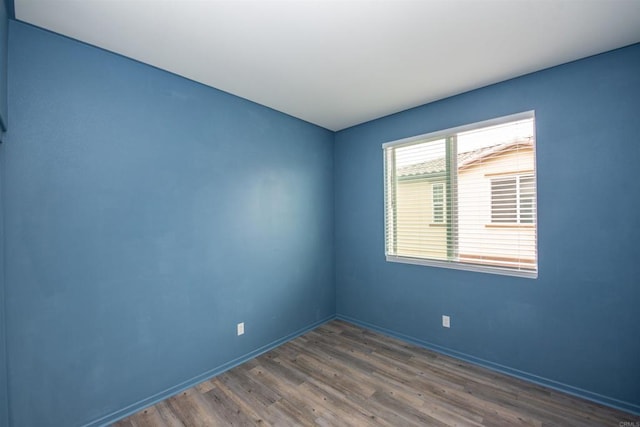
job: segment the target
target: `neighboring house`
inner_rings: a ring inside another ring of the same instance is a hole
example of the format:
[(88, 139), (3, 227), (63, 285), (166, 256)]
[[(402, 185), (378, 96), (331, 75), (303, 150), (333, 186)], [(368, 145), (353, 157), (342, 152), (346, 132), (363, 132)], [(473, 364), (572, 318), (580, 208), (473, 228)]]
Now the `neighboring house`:
[[(484, 147), (457, 155), (457, 180), (458, 184), (457, 205), (451, 204), (444, 157), (399, 168), (396, 195), (397, 208), (395, 228), (398, 256), (425, 257), (447, 260), (453, 258), (465, 262), (479, 262), (504, 266), (528, 264), (535, 268), (536, 235), (535, 228), (535, 178), (534, 149), (532, 140), (528, 139)], [(456, 239), (458, 245), (446, 245)], [(452, 247), (457, 247), (457, 253), (452, 253)], [(521, 258), (513, 257), (519, 253)]]

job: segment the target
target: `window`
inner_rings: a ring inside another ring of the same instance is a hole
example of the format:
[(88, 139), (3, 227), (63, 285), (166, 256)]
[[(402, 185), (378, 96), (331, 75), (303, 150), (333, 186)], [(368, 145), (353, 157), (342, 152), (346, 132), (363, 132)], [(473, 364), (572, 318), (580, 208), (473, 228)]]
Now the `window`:
[(383, 144), (385, 167), (385, 248), (387, 261), (412, 263), (537, 278), (537, 233), (535, 147), (535, 121), (533, 111), (484, 122)]
[(433, 222), (439, 224), (444, 222), (444, 183), (439, 182), (432, 185), (432, 202)]
[(533, 175), (522, 175), (503, 178), (491, 179), (491, 217), (492, 223), (530, 224), (534, 224), (534, 208), (535, 192), (534, 179)]

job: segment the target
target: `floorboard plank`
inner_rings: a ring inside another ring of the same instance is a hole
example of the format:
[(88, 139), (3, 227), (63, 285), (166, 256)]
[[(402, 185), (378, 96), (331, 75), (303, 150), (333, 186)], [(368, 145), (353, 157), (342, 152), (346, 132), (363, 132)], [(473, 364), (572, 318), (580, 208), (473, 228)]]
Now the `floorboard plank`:
[(335, 320), (220, 375), (116, 423), (116, 427), (279, 426), (373, 426), (377, 427), (422, 426), (576, 426), (599, 426), (640, 425), (639, 417), (477, 366), (339, 320)]

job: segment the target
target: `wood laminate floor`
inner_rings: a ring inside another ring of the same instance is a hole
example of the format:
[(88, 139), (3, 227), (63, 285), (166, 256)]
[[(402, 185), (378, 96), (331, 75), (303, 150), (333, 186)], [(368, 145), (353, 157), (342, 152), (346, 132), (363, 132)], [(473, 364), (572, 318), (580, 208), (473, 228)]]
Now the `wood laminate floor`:
[(326, 324), (271, 351), (117, 423), (116, 427), (171, 426), (393, 426), (580, 426), (640, 427), (640, 417), (625, 413), (485, 369), (337, 320)]

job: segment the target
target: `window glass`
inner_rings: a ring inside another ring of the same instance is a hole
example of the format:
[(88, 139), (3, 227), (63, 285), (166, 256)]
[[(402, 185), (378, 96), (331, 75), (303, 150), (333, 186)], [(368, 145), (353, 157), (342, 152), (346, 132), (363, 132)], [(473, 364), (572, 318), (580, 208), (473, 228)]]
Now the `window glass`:
[(536, 184), (535, 161), (535, 124), (533, 111), (508, 117), (384, 144), (385, 174), (385, 236), (386, 256), (389, 261), (405, 262), (536, 277), (537, 271)]

